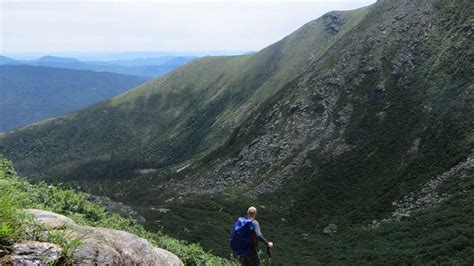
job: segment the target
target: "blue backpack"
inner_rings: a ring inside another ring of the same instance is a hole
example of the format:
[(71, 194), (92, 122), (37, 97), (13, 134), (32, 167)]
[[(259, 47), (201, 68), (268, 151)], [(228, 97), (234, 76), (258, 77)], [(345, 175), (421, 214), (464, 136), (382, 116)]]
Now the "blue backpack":
[(251, 219), (244, 217), (239, 217), (233, 227), (230, 239), (230, 246), (236, 256), (247, 256), (250, 252), (253, 247), (252, 246), (251, 239), (254, 232), (254, 225)]

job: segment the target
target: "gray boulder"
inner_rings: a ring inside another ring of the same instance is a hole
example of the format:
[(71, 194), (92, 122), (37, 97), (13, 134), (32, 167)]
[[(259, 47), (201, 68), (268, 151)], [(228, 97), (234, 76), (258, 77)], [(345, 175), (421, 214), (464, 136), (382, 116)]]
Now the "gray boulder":
[(323, 229), (323, 234), (333, 234), (337, 232), (337, 225), (333, 224), (330, 224)]
[(322, 16), (323, 23), (324, 25), (324, 31), (332, 35), (334, 35), (338, 33), (345, 22), (345, 18), (338, 12), (334, 11), (326, 14)]
[(40, 210), (29, 209), (25, 211), (31, 214), (42, 224), (47, 228), (52, 229), (66, 228), (69, 238), (76, 238), (81, 240), (82, 244), (75, 252), (73, 258), (74, 264), (81, 265), (171, 265), (175, 266), (184, 265), (177, 256), (166, 250), (154, 247), (146, 240), (135, 235), (124, 231), (86, 226), (79, 226), (70, 219), (62, 215), (51, 212)]
[(24, 211), (33, 216), (43, 225), (47, 228), (50, 229), (58, 229), (64, 226), (77, 227), (77, 225), (69, 218), (63, 215), (43, 210), (32, 209), (28, 209)]
[(47, 265), (60, 262), (59, 261), (62, 257), (63, 250), (57, 245), (50, 243), (45, 242), (29, 241), (24, 241), (19, 243), (15, 243), (12, 248), (12, 252), (8, 255), (4, 257), (0, 260), (1, 265), (19, 265), (26, 266)]
[(392, 219), (397, 220), (395, 221), (400, 221), (409, 217), (409, 214), (407, 213), (394, 212), (392, 215)]

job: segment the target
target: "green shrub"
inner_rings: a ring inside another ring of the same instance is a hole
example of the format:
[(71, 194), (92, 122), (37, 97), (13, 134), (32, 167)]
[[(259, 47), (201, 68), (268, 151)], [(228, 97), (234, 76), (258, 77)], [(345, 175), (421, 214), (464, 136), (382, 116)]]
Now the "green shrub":
[(10, 187), (11, 182), (7, 180), (0, 179), (0, 244), (0, 248), (4, 248), (5, 246), (13, 240), (15, 240), (20, 237), (21, 233), (20, 227), (22, 219), (24, 219), (23, 215), (17, 210), (21, 207), (21, 203), (24, 199), (23, 194), (18, 194), (15, 190)]
[(47, 230), (47, 236), (44, 240), (58, 245), (62, 247), (63, 251), (63, 255), (65, 258), (65, 263), (68, 265), (72, 265), (73, 261), (72, 259), (74, 254), (82, 244), (81, 239), (76, 237), (71, 236), (66, 230)]

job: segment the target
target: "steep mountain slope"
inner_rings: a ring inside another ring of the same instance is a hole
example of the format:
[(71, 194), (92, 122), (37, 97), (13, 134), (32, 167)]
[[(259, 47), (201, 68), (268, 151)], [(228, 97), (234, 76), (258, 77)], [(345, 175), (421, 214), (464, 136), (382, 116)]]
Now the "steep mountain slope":
[[(63, 177), (67, 179), (107, 177), (120, 178), (129, 178), (135, 175), (138, 168), (162, 168), (204, 155), (224, 142), (235, 127), (258, 105), (284, 85), (285, 81), (292, 79), (302, 71), (311, 60), (315, 60), (341, 36), (326, 33), (323, 19), (308, 24), (292, 35), (254, 55), (231, 57), (208, 57), (197, 60), (163, 77), (94, 107), (23, 130), (17, 133), (23, 135), (24, 143), (21, 148), (34, 156), (28, 156), (28, 167), (19, 161), (15, 161), (19, 170), (28, 169), (35, 173), (46, 164), (52, 167), (42, 173)], [(341, 13), (334, 19), (345, 17), (347, 23), (340, 29), (342, 33), (349, 30), (367, 11), (363, 9), (347, 13)], [(41, 141), (44, 149), (33, 155), (28, 143), (34, 146)], [(2, 145), (9, 156), (8, 145)], [(8, 135), (4, 139), (7, 143), (12, 135)], [(68, 140), (64, 141), (64, 135), (68, 135)], [(17, 155), (21, 157), (19, 149)]]
[(59, 115), (91, 105), (122, 93), (147, 81), (145, 77), (134, 76), (109, 73), (99, 73), (88, 71), (71, 70), (45, 67), (21, 66), (6, 65), (0, 67), (0, 132), (26, 125), (32, 122)]
[[(17, 163), (20, 172), (34, 178), (42, 178), (69, 183), (98, 194), (105, 194), (131, 205), (145, 216), (149, 228), (164, 227), (171, 235), (197, 242), (223, 256), (229, 252), (225, 244), (233, 219), (250, 204), (256, 204), (261, 210), (260, 221), (268, 238), (276, 240), (275, 260), (288, 264), (372, 262), (379, 264), (389, 258), (391, 263), (472, 262), (473, 239), (455, 238), (439, 244), (457, 234), (472, 235), (472, 226), (461, 213), (472, 213), (472, 208), (461, 205), (472, 203), (472, 159), (474, 147), (473, 43), (474, 23), (472, 1), (436, 0), (429, 1), (385, 0), (366, 8), (348, 12), (332, 12), (306, 25), (281, 41), (255, 54), (235, 57), (203, 58), (161, 78), (92, 108), (15, 132), (0, 137), (0, 150)], [(406, 218), (406, 213), (396, 215), (397, 204), (427, 191), (444, 198), (445, 202), (431, 200), (421, 208), (438, 206), (413, 213), (405, 222), (383, 222), (378, 229), (367, 226), (392, 215)], [(338, 225), (337, 235), (322, 235), (321, 230), (329, 224)], [(425, 190), (425, 184), (438, 184)], [(442, 248), (454, 251), (447, 255)]]

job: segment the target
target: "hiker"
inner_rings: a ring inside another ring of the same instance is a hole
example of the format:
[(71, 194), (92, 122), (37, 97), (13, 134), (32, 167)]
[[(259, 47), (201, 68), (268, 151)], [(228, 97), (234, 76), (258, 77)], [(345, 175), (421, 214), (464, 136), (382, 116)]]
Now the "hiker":
[(253, 206), (248, 208), (247, 213), (247, 217), (239, 217), (236, 222), (234, 226), (230, 240), (230, 245), (235, 255), (239, 257), (240, 262), (242, 266), (260, 266), (260, 259), (258, 253), (258, 241), (263, 242), (268, 248), (267, 253), (273, 247), (273, 243), (267, 241), (263, 236), (259, 224), (255, 219), (257, 213), (257, 209)]

